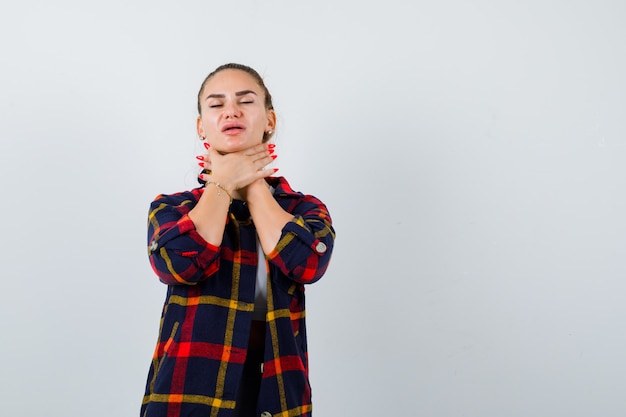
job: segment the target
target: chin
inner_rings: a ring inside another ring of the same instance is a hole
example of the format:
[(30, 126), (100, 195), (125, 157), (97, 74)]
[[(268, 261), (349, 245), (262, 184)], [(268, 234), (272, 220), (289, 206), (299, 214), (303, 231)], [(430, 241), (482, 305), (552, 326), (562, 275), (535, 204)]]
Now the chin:
[(223, 142), (223, 146), (218, 149), (220, 151), (224, 151), (228, 153), (240, 151), (258, 145), (262, 143), (262, 139), (257, 140), (253, 141), (248, 139), (242, 138), (229, 138)]

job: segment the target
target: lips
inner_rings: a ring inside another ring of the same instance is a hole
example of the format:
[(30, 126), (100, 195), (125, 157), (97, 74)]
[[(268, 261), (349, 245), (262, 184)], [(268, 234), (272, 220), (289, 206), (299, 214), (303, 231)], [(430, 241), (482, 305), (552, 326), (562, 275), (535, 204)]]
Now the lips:
[(222, 126), (222, 132), (228, 134), (237, 134), (245, 130), (245, 125), (241, 123), (236, 123), (232, 122), (234, 123), (228, 123)]

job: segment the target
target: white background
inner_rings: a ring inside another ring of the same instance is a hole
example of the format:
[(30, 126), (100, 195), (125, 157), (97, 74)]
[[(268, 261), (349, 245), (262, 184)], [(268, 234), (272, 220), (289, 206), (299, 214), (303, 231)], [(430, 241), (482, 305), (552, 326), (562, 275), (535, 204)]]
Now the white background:
[(621, 416), (626, 414), (624, 390), (625, 360), (626, 140), (626, 3), (620, 0), (430, 1), (104, 1), (8, 1), (0, 7), (0, 147), (1, 203), (0, 414), (18, 417), (102, 417), (137, 416), (166, 289), (149, 268), (146, 246), (147, 205), (157, 195), (196, 187), (196, 155), (202, 152), (195, 133), (195, 98), (202, 79), (216, 66), (233, 61), (253, 66), (265, 77), (279, 115), (276, 164), (295, 189), (316, 195), (328, 204), (337, 232), (335, 253), (327, 276), (307, 290), (311, 369), (315, 413), (317, 417), (372, 416), (486, 417)]

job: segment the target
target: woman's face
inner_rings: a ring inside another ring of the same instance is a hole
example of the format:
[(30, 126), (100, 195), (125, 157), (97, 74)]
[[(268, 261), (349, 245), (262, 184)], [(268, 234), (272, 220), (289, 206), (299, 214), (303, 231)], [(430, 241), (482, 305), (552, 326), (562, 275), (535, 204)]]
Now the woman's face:
[(198, 134), (206, 139), (215, 150), (225, 153), (236, 152), (261, 143), (265, 132), (274, 129), (276, 120), (274, 111), (266, 109), (264, 103), (265, 98), (263, 90), (252, 76), (243, 71), (234, 69), (227, 69), (217, 73), (206, 83), (200, 97), (201, 115), (197, 120), (197, 128)]

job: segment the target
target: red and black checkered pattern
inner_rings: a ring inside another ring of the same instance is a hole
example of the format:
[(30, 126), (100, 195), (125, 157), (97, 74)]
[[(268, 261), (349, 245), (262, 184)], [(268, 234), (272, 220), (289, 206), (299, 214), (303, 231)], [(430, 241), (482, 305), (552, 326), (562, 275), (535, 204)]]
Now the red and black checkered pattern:
[[(148, 248), (150, 262), (159, 279), (168, 286), (160, 327), (159, 338), (149, 372), (146, 390), (141, 409), (141, 417), (164, 417), (197, 416), (225, 417), (230, 415), (235, 406), (238, 385), (246, 356), (254, 303), (257, 265), (258, 261), (256, 232), (244, 202), (234, 200), (230, 208), (223, 240), (219, 247), (207, 243), (197, 232), (188, 215), (205, 189), (198, 188), (186, 192), (158, 196), (151, 205), (148, 226)], [(265, 355), (258, 411), (281, 417), (311, 416), (311, 406), (305, 321), (304, 284), (313, 283), (322, 277), (330, 261), (335, 235), (327, 208), (315, 197), (293, 191), (284, 178), (274, 177), (267, 180), (275, 189), (274, 195), (279, 204), (295, 217), (284, 228), (276, 248), (266, 256), (268, 274)]]

